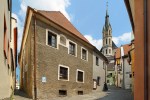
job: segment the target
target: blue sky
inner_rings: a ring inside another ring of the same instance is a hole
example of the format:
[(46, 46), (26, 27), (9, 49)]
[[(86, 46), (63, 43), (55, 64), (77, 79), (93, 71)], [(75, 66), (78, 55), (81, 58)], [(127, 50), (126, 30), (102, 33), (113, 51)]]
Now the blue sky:
[(46, 10), (61, 11), (82, 34), (94, 45), (99, 49), (101, 48), (102, 44), (102, 29), (105, 21), (106, 9), (106, 2), (108, 1), (108, 12), (110, 17), (109, 17), (112, 28), (113, 40), (116, 44), (118, 46), (128, 43), (130, 43), (131, 39), (131, 33), (132, 31), (129, 19), (125, 5), (123, 0), (12, 0), (12, 12), (13, 12), (12, 16), (16, 18), (18, 21), (18, 51), (19, 53), (22, 36), (22, 33), (23, 29), (27, 6), (30, 6), (34, 8), (42, 10)]

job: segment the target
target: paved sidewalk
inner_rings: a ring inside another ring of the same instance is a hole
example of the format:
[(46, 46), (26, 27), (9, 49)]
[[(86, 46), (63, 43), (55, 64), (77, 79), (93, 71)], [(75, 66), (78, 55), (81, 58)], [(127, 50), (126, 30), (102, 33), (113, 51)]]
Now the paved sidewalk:
[(23, 91), (19, 90), (15, 90), (14, 99), (15, 100), (33, 100), (29, 98), (28, 97)]
[[(89, 94), (82, 95), (78, 95), (70, 97), (59, 97), (51, 99), (43, 99), (46, 100), (133, 100), (133, 96), (131, 90), (126, 90), (119, 88), (113, 87), (109, 87), (109, 90), (106, 92), (93, 92)], [(32, 100), (28, 98), (27, 97), (23, 92), (17, 91), (19, 92), (18, 95), (15, 95), (15, 100)]]
[(98, 100), (134, 100), (133, 97), (133, 92), (132, 94), (131, 90), (126, 90), (119, 88), (114, 87), (110, 87), (110, 88), (106, 95), (102, 97), (101, 98), (101, 95), (99, 99), (95, 99)]
[(133, 96), (131, 90), (125, 90), (120, 88), (110, 87), (108, 91), (106, 92), (94, 92), (89, 94), (77, 96), (69, 97), (60, 98), (50, 99), (53, 100), (133, 100)]

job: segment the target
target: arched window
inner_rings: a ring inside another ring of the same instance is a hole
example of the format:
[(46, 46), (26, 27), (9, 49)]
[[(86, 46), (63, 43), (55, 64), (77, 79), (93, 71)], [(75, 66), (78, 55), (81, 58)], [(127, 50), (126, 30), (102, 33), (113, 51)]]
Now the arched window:
[(107, 48), (106, 50), (106, 55), (107, 53)]
[(107, 43), (107, 37), (106, 39), (106, 45)]
[(109, 44), (111, 44), (111, 39), (109, 37)]
[(109, 36), (111, 34), (111, 30), (109, 30)]

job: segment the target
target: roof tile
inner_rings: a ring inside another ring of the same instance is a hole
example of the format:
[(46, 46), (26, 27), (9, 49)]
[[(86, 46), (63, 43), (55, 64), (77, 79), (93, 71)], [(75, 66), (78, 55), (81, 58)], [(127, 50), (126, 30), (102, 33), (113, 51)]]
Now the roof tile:
[(59, 25), (70, 32), (78, 37), (86, 42), (90, 43), (89, 42), (78, 30), (77, 30), (65, 16), (59, 11), (47, 11), (40, 10), (36, 11), (38, 12), (53, 22)]

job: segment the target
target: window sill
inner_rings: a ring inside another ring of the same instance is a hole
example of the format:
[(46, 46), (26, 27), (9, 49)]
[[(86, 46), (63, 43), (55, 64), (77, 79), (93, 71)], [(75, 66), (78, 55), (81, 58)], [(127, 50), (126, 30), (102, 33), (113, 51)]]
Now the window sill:
[(47, 44), (45, 45), (52, 48), (53, 48), (57, 50), (58, 50), (58, 46), (56, 47), (51, 46)]
[(81, 58), (83, 61), (87, 61), (87, 62), (89, 61)]
[(75, 81), (78, 83), (83, 83), (85, 82)]
[(73, 55), (69, 53), (68, 54), (72, 56), (77, 57), (77, 55)]
[(60, 81), (68, 81), (70, 80), (62, 79), (57, 79)]

